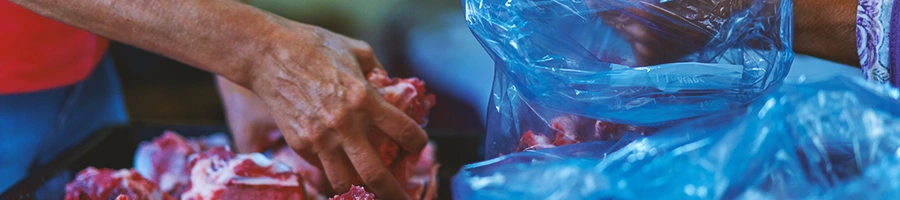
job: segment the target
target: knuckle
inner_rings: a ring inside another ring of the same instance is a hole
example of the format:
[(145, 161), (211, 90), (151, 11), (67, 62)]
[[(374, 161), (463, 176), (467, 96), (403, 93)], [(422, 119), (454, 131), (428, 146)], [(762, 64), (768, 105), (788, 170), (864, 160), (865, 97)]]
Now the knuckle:
[(369, 176), (366, 176), (362, 177), (363, 181), (368, 185), (388, 185), (389, 181), (391, 181), (392, 175), (385, 170), (377, 170), (373, 173), (369, 174)]
[(314, 37), (322, 39), (326, 38), (326, 36), (330, 34), (330, 30), (329, 32), (327, 29), (317, 26), (312, 26), (310, 29), (311, 32)]
[(401, 142), (407, 141), (412, 144), (414, 148), (418, 148), (421, 146), (425, 146), (421, 143), (424, 143), (427, 139), (420, 134), (421, 128), (417, 125), (413, 123), (406, 123), (406, 124), (403, 129), (403, 134), (401, 134)]
[(353, 109), (351, 110), (356, 110), (364, 108), (370, 99), (371, 95), (367, 89), (365, 84), (349, 84), (347, 86), (349, 91), (346, 97), (345, 97), (347, 102), (348, 108)]
[(374, 50), (371, 45), (367, 43), (362, 41), (358, 41), (357, 50), (357, 52), (358, 56), (363, 57), (370, 58), (375, 56)]
[(332, 114), (328, 119), (324, 121), (325, 125), (326, 126), (332, 128), (337, 128), (342, 127), (344, 122), (348, 115), (347, 112), (342, 110)]
[(327, 132), (316, 132), (318, 133), (308, 136), (307, 142), (303, 142), (309, 145), (305, 148), (313, 150), (315, 154), (323, 152), (329, 152), (338, 147), (333, 136), (335, 134), (330, 134)]
[(332, 181), (331, 184), (332, 188), (336, 191), (343, 192), (348, 191), (350, 187), (350, 183), (342, 180), (334, 180), (336, 181)]

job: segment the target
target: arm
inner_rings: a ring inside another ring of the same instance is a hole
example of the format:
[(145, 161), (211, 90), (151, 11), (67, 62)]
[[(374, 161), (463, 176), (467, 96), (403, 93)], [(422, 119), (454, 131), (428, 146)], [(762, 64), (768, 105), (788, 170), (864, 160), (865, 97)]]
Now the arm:
[(363, 74), (380, 66), (368, 44), (339, 35), (317, 27), (296, 23), (231, 0), (149, 0), (141, 1), (101, 0), (10, 0), (45, 16), (93, 32), (102, 36), (161, 54), (221, 76), (253, 92), (263, 101), (289, 144), (299, 154), (311, 162), (320, 161), (333, 188), (339, 192), (348, 191), (350, 184), (356, 183), (356, 174), (380, 197), (388, 199), (404, 199), (408, 197), (365, 137), (368, 129), (379, 128), (406, 150), (418, 152), (427, 144), (427, 137), (415, 121), (382, 99), (375, 89), (368, 85)]
[(282, 137), (275, 122), (262, 99), (255, 95), (252, 91), (231, 82), (220, 76), (216, 76), (216, 83), (221, 97), (228, 124), (232, 134), (237, 152), (242, 153), (262, 152), (277, 142)]
[[(661, 9), (665, 11), (647, 11), (651, 8), (636, 8), (609, 11), (605, 10), (598, 14), (604, 22), (614, 27), (619, 34), (628, 36), (629, 42), (633, 49), (638, 66), (644, 66), (670, 62), (699, 49), (708, 43), (710, 38), (705, 34), (692, 29), (685, 29), (660, 17), (659, 13), (668, 13), (678, 15), (685, 14), (671, 11), (684, 6), (694, 4), (707, 4), (710, 0), (697, 0), (695, 1), (681, 1), (680, 4), (664, 3), (656, 5), (653, 9)], [(793, 50), (798, 53), (805, 54), (853, 66), (860, 66), (856, 45), (856, 22), (857, 0), (793, 0), (794, 28), (794, 43)], [(719, 13), (727, 18), (731, 13)], [(635, 23), (642, 19), (644, 23)], [(648, 26), (646, 22), (650, 22), (653, 26)], [(704, 12), (720, 12), (708, 10)]]
[(795, 28), (795, 36), (794, 47), (796, 52), (813, 56), (857, 67), (860, 65), (856, 44), (856, 24), (857, 0), (794, 0)]
[(108, 38), (126, 43), (167, 56), (193, 66), (218, 74), (243, 85), (250, 84), (250, 79), (246, 76), (253, 72), (256, 58), (263, 57), (264, 51), (277, 33), (285, 29), (286, 20), (236, 2), (214, 1), (196, 1), (154, 0), (135, 3), (128, 1), (102, 0), (78, 0), (74, 1), (56, 0), (11, 0), (11, 1), (45, 16), (95, 33)]

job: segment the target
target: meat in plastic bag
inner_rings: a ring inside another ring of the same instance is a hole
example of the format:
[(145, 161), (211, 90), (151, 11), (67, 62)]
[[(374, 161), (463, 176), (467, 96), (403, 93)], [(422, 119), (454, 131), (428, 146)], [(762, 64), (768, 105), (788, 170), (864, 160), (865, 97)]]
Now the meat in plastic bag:
[(464, 167), (453, 180), (454, 199), (651, 199), (663, 197), (673, 199), (879, 199), (900, 194), (900, 149), (900, 91), (890, 87), (842, 77), (819, 82), (782, 85), (744, 109), (737, 109), (698, 119), (650, 136), (623, 137), (618, 143), (630, 143), (618, 149), (612, 141), (593, 141), (553, 148), (512, 154)]
[[(486, 157), (491, 158), (521, 150), (520, 140), (526, 132), (552, 139), (559, 136), (570, 137), (564, 144), (600, 140), (615, 140), (630, 130), (643, 134), (652, 133), (653, 128), (673, 125), (689, 119), (744, 106), (758, 97), (765, 90), (781, 82), (786, 75), (793, 58), (791, 49), (793, 20), (790, 0), (573, 0), (465, 0), (466, 19), (473, 33), (495, 61), (495, 79), (488, 114), (488, 133)], [(573, 133), (554, 127), (553, 120), (571, 116), (587, 119), (589, 127), (601, 123), (608, 125), (628, 124), (633, 126)], [(573, 135), (586, 137), (574, 139)], [(645, 131), (641, 127), (653, 127)]]

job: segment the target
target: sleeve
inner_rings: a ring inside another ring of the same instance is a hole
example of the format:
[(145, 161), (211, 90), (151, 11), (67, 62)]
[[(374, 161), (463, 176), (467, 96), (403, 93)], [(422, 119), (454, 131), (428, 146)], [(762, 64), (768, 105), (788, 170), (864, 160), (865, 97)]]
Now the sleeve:
[(896, 25), (898, 20), (898, 14), (900, 14), (900, 6), (894, 6), (900, 1), (890, 0), (859, 0), (859, 2), (856, 25), (858, 54), (860, 59), (860, 65), (866, 78), (875, 82), (900, 86), (900, 63), (897, 63), (898, 55), (900, 50), (898, 38), (900, 33), (900, 25)]
[(891, 84), (895, 86), (895, 87), (900, 86), (900, 1), (888, 0), (886, 1), (891, 1), (892, 5), (892, 10), (889, 22), (890, 26), (890, 31), (889, 38), (890, 42), (889, 47), (889, 61), (891, 70), (895, 72), (891, 79)]

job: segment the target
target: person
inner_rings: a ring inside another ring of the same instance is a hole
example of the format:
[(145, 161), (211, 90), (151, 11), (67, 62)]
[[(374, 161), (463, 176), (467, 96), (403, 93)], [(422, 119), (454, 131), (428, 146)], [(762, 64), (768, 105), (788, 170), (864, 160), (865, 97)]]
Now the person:
[(365, 80), (364, 74), (382, 66), (367, 43), (340, 35), (318, 27), (291, 21), (233, 0), (190, 1), (177, 0), (119, 1), (88, 0), (13, 0), (0, 3), (0, 10), (7, 15), (0, 24), (3, 47), (0, 64), (0, 136), (3, 140), (0, 173), (4, 178), (0, 185), (6, 187), (23, 177), (30, 167), (82, 139), (95, 129), (107, 124), (127, 121), (111, 63), (104, 55), (108, 38), (151, 51), (213, 73), (251, 92), (263, 102), (289, 145), (306, 159), (320, 164), (336, 192), (346, 192), (355, 181), (356, 174), (377, 196), (388, 199), (405, 199), (409, 198), (366, 139), (367, 129), (379, 128), (406, 150), (418, 152), (427, 144), (427, 135), (412, 119), (383, 100)]
[[(873, 81), (900, 86), (900, 62), (895, 61), (900, 57), (900, 33), (900, 28), (897, 24), (900, 8), (894, 0), (793, 0), (794, 26), (794, 51), (803, 54), (843, 64), (862, 68), (865, 77)], [(614, 27), (617, 33), (623, 36), (633, 49), (637, 66), (645, 66), (672, 62), (683, 56), (701, 49), (710, 39), (710, 35), (699, 30), (681, 27), (675, 23), (699, 24), (703, 22), (690, 22), (691, 16), (699, 14), (720, 17), (729, 17), (732, 10), (740, 10), (742, 6), (748, 6), (751, 1), (745, 0), (741, 3), (730, 3), (735, 8), (715, 10), (698, 5), (711, 5), (705, 0), (677, 0), (659, 4), (651, 4), (641, 7), (598, 12), (597, 15), (607, 24)], [(685, 20), (681, 22), (673, 22), (658, 14), (663, 13), (678, 16), (670, 18)], [(597, 6), (601, 1), (584, 1), (590, 6)], [(705, 16), (695, 20), (709, 20)]]

